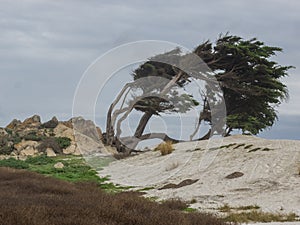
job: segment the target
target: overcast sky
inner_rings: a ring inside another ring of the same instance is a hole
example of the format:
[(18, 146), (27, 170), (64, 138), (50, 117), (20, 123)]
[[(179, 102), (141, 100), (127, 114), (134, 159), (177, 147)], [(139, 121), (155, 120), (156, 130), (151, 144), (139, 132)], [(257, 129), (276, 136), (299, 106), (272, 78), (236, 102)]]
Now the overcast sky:
[(84, 0), (0, 0), (0, 126), (4, 126), (14, 118), (23, 119), (34, 114), (39, 114), (45, 122), (55, 114), (60, 120), (69, 119), (72, 115), (72, 101), (78, 83), (82, 75), (89, 65), (98, 57), (116, 46), (129, 42), (141, 40), (163, 40), (177, 43), (191, 49), (207, 39), (215, 40), (219, 34), (228, 32), (247, 38), (256, 37), (267, 44), (282, 47), (285, 51), (276, 57), (280, 64), (297, 66), (290, 73), (290, 77), (283, 80), (287, 85), (290, 91), (290, 100), (279, 108), (279, 120), (273, 129), (262, 134), (263, 137), (300, 139), (298, 135), (300, 131), (300, 81), (299, 77), (300, 61), (299, 43), (300, 1), (294, 0), (254, 0), (250, 1), (236, 0), (219, 1), (215, 0), (205, 1), (200, 0), (186, 1), (118, 1)]

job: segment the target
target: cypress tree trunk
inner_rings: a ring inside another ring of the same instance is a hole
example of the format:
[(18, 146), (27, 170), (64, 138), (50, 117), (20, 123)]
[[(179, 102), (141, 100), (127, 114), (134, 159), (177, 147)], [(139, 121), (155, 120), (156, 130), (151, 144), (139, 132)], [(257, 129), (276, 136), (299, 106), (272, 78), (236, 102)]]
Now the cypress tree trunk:
[(145, 112), (141, 119), (140, 120), (137, 128), (135, 132), (134, 136), (137, 138), (141, 137), (145, 129), (147, 124), (151, 117), (152, 117), (153, 113), (149, 112)]

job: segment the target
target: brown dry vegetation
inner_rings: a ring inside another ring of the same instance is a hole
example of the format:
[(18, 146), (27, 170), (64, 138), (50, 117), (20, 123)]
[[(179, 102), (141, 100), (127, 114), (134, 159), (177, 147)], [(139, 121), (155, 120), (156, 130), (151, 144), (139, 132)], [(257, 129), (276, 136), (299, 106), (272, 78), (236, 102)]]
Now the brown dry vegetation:
[(165, 155), (170, 154), (174, 151), (173, 143), (171, 141), (168, 141), (161, 143), (153, 150), (157, 151), (157, 150), (161, 152), (161, 155)]
[(110, 194), (100, 190), (96, 184), (88, 183), (70, 183), (23, 170), (17, 170), (5, 168), (0, 168), (0, 225), (97, 225), (154, 225), (174, 225), (178, 224), (183, 225), (191, 224), (196, 225), (224, 225), (225, 223), (207, 214), (193, 213), (185, 213), (178, 210), (178, 201), (175, 208), (172, 203), (159, 204), (138, 196), (136, 193), (128, 193)]

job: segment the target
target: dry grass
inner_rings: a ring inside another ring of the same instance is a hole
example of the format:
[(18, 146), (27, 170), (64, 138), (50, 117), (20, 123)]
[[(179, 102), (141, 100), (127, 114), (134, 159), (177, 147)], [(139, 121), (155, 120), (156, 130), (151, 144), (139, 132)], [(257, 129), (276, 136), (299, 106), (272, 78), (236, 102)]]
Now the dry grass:
[(166, 200), (161, 203), (161, 205), (167, 208), (174, 210), (183, 210), (187, 208), (188, 208), (189, 205), (185, 202), (181, 201), (183, 200), (177, 199), (168, 199), (170, 200)]
[(168, 141), (161, 143), (153, 150), (158, 151), (162, 152), (161, 153), (161, 155), (166, 155), (172, 153), (174, 150), (173, 143), (171, 141)]
[(21, 225), (113, 225), (121, 224), (126, 225), (172, 225), (176, 224), (185, 225), (225, 225), (225, 223), (210, 215), (198, 213), (188, 213), (180, 211), (184, 205), (177, 201), (160, 204), (141, 197), (137, 193), (131, 192), (127, 193), (111, 194), (105, 192), (100, 189), (98, 185), (91, 183), (72, 183), (48, 177), (27, 171), (4, 168), (0, 168), (0, 225), (16, 224)]
[(225, 205), (217, 209), (221, 212), (225, 213), (226, 215), (224, 219), (226, 221), (234, 222), (238, 223), (259, 222), (281, 222), (294, 221), (297, 219), (297, 215), (293, 213), (288, 214), (278, 213), (273, 213), (265, 212), (261, 211), (259, 206), (257, 205), (250, 205), (246, 206), (232, 207), (227, 204), (225, 204)]
[(253, 210), (245, 212), (230, 213), (226, 216), (225, 221), (236, 222), (240, 223), (257, 222), (280, 222), (295, 221), (297, 217), (296, 214), (292, 213), (288, 214), (275, 213), (271, 213), (263, 212), (259, 210)]
[(219, 211), (222, 212), (231, 212), (232, 210), (236, 211), (249, 210), (257, 210), (261, 208), (257, 205), (252, 205), (242, 206), (236, 207), (232, 207), (227, 204), (222, 205), (224, 206), (218, 208)]

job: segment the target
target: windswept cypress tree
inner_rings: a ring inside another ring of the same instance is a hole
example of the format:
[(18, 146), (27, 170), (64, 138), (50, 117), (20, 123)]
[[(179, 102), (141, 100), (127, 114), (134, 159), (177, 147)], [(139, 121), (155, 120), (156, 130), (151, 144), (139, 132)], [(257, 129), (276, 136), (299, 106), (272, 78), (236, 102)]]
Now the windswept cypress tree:
[[(186, 112), (202, 103), (203, 108), (199, 115), (198, 125), (192, 134), (191, 139), (195, 136), (202, 122), (206, 121), (212, 125), (212, 104), (219, 104), (210, 100), (214, 99), (214, 88), (207, 88), (202, 94), (202, 99), (195, 99), (192, 95), (180, 92), (178, 88), (183, 87), (196, 79), (201, 79), (201, 76), (197, 77), (179, 69), (177, 65), (183, 65), (193, 67), (190, 71), (195, 74), (205, 72), (212, 73), (217, 82), (209, 84), (221, 87), (226, 106), (226, 131), (223, 135), (228, 135), (234, 130), (240, 130), (244, 133), (256, 134), (273, 125), (277, 118), (276, 107), (289, 97), (286, 85), (281, 82), (281, 78), (288, 75), (288, 71), (293, 66), (282, 66), (272, 59), (277, 52), (281, 52), (282, 48), (268, 46), (254, 38), (246, 41), (240, 37), (227, 34), (219, 37), (215, 43), (207, 41), (196, 47), (192, 53), (182, 54), (178, 48), (171, 51), (154, 57), (143, 64), (133, 72), (133, 78), (135, 82), (126, 84), (116, 99), (112, 104), (108, 113), (106, 139), (108, 144), (119, 143), (122, 122), (134, 109), (144, 113), (139, 122), (134, 134), (135, 147), (139, 140), (144, 140), (148, 138), (160, 138), (166, 140), (167, 134), (159, 135), (144, 134), (145, 127), (153, 115), (160, 115), (161, 113)], [(137, 96), (131, 101), (130, 106), (113, 111), (118, 102), (133, 89), (138, 89), (149, 95), (141, 98)], [(197, 71), (198, 67), (189, 62), (191, 54), (199, 56), (211, 71)], [(166, 58), (173, 63), (162, 63)], [(148, 82), (137, 82), (141, 79)], [(122, 118), (116, 118), (123, 113)], [(117, 123), (116, 133), (114, 130)], [(203, 137), (208, 138), (209, 134)]]

